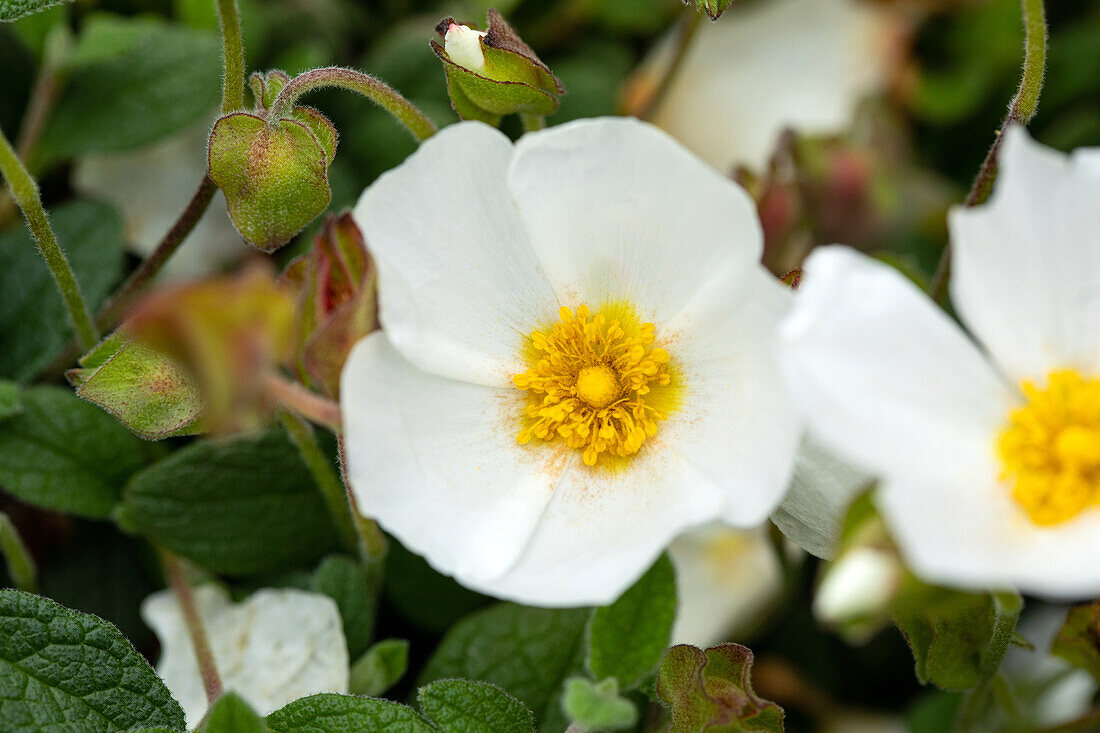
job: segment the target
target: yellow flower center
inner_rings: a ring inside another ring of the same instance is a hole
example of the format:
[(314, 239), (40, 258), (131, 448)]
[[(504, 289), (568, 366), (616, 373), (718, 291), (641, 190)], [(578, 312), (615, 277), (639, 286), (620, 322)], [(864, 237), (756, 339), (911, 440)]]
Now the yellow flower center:
[(1002, 478), (1011, 481), (1015, 497), (1036, 524), (1051, 525), (1071, 519), (1089, 507), (1100, 505), (1100, 378), (1086, 379), (1074, 370), (1051, 372), (1044, 389), (1027, 380), (1021, 385), (1028, 403), (1010, 413), (1008, 426), (1001, 435), (998, 446), (1003, 465)]
[(560, 322), (530, 334), (529, 370), (513, 376), (514, 385), (531, 396), (524, 412), (524, 425), (516, 439), (523, 445), (535, 438), (545, 441), (562, 440), (570, 447), (581, 451), (584, 463), (591, 466), (611, 456), (625, 457), (637, 453), (646, 439), (656, 434), (658, 421), (665, 420), (672, 403), (667, 390), (671, 382), (668, 352), (654, 347), (655, 328), (653, 323), (640, 323), (628, 307), (608, 305), (595, 315), (583, 304), (574, 311), (564, 306), (559, 311)]

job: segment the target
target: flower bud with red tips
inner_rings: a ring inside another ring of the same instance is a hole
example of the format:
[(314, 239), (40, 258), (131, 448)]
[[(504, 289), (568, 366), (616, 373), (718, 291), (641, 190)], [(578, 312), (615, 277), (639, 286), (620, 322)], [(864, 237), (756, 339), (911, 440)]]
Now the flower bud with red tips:
[(556, 77), (497, 11), (488, 11), (488, 31), (481, 31), (455, 22), (453, 18), (445, 18), (436, 28), (444, 43), (431, 42), (433, 48), (444, 64), (449, 93), (454, 109), (462, 119), (474, 119), (496, 126), (504, 114), (518, 114), (544, 116), (556, 112), (564, 89)]
[(317, 387), (329, 397), (337, 397), (341, 369), (353, 344), (377, 327), (376, 269), (359, 230), (349, 213), (338, 217), (329, 217), (315, 238), (313, 248), (290, 264), (280, 280), (297, 291), (297, 319), (293, 365), (303, 383)]

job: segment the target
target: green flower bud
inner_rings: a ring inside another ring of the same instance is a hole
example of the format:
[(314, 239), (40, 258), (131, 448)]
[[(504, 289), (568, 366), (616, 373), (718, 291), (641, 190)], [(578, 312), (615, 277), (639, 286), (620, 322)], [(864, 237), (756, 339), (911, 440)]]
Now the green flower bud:
[(453, 107), (462, 119), (473, 119), (496, 125), (504, 114), (525, 114), (543, 116), (556, 113), (564, 89), (550, 70), (497, 11), (488, 11), (488, 30), (483, 32), (446, 18), (437, 25), (436, 30), (444, 40), (443, 44), (432, 41), (432, 47), (443, 62)]
[(209, 174), (225, 195), (230, 218), (244, 239), (261, 250), (272, 251), (283, 245), (327, 208), (332, 196), (327, 175), (337, 144), (337, 132), (331, 123), (317, 110), (307, 107), (295, 107), (285, 116), (272, 120), (267, 117), (268, 108), (289, 79), (284, 73), (276, 71), (264, 76), (254, 74), (250, 81), (257, 102), (254, 113), (238, 112), (223, 116), (214, 126), (209, 142)]
[(718, 19), (732, 4), (734, 0), (683, 0), (685, 5), (692, 6), (699, 12), (705, 13), (713, 20)]

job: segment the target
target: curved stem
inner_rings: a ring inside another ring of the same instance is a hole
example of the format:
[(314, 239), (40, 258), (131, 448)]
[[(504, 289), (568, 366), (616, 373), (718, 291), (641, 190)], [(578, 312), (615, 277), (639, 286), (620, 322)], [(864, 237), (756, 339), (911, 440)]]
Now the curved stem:
[(525, 132), (532, 132), (544, 129), (546, 127), (545, 118), (541, 116), (537, 115), (521, 114), (520, 116), (522, 127)]
[(0, 130), (0, 171), (7, 181), (12, 196), (24, 214), (27, 225), (58, 286), (73, 324), (78, 341), (85, 350), (90, 350), (98, 340), (98, 335), (93, 325), (88, 308), (70, 265), (55, 236), (41, 202), (37, 186), (5, 136)]
[(201, 617), (196, 606), (192, 589), (179, 560), (166, 550), (160, 549), (160, 555), (165, 574), (177, 597), (188, 633), (190, 637), (207, 698), (208, 704), (212, 705), (222, 693), (222, 684), (203, 624)]
[(342, 482), (346, 490), (348, 501), (360, 540), (360, 549), (363, 559), (370, 564), (380, 566), (385, 557), (387, 550), (387, 539), (376, 521), (363, 514), (351, 489), (351, 485), (347, 475), (346, 445), (343, 436), (337, 436), (337, 442)]
[(236, 0), (218, 0), (217, 5), (222, 38), (224, 76), (223, 82), (222, 112), (226, 114), (243, 108), (244, 72), (244, 51), (238, 10)]
[(299, 383), (292, 381), (274, 371), (267, 374), (263, 379), (263, 388), (265, 393), (276, 402), (296, 414), (339, 434), (342, 428), (342, 419), (340, 409), (338, 404), (310, 390)]
[[(1044, 0), (1021, 0), (1025, 35), (1025, 54), (1020, 85), (1010, 104), (1005, 120), (983, 162), (964, 203), (968, 208), (983, 203), (989, 198), (997, 174), (999, 153), (1004, 140), (1003, 133), (1012, 124), (1027, 124), (1036, 112), (1044, 81), (1047, 50), (1047, 27)], [(949, 241), (942, 254), (930, 287), (930, 295), (938, 302), (944, 302), (950, 275), (951, 246)]]
[(332, 463), (321, 449), (310, 425), (297, 416), (281, 408), (278, 412), (279, 420), (295, 445), (320, 490), (337, 527), (343, 544), (347, 550), (354, 551), (358, 547), (357, 535), (351, 509), (343, 484)]
[(273, 102), (267, 116), (268, 122), (272, 122), (286, 115), (297, 99), (309, 91), (329, 87), (338, 87), (359, 93), (382, 107), (403, 125), (419, 141), (425, 140), (437, 131), (436, 125), (405, 97), (379, 79), (353, 69), (338, 67), (328, 67), (305, 72), (287, 83)]
[(107, 330), (114, 326), (144, 286), (155, 276), (192, 230), (205, 212), (217, 190), (216, 184), (206, 175), (187, 206), (147, 259), (132, 273), (123, 284), (98, 312), (95, 323), (101, 328)]
[(697, 33), (702, 21), (703, 15), (692, 8), (687, 8), (682, 12), (686, 13), (676, 40), (674, 55), (668, 67), (659, 84), (639, 114), (641, 119), (648, 120), (655, 114), (661, 102), (668, 92), (684, 61), (691, 44)]

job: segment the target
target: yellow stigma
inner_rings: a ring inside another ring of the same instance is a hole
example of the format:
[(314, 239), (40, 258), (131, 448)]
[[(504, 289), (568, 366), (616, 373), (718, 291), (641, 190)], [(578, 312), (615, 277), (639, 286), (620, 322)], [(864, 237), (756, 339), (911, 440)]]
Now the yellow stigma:
[(1010, 413), (1008, 426), (1001, 435), (998, 446), (1003, 465), (1002, 478), (1011, 481), (1015, 497), (1036, 524), (1051, 525), (1071, 519), (1089, 507), (1100, 505), (1100, 379), (1086, 379), (1074, 370), (1052, 372), (1044, 389), (1029, 381), (1021, 384), (1028, 403)]
[(530, 369), (513, 377), (514, 386), (529, 393), (530, 398), (524, 412), (525, 425), (516, 438), (523, 445), (535, 438), (545, 441), (561, 440), (582, 453), (584, 463), (591, 466), (610, 456), (626, 457), (637, 453), (645, 440), (657, 433), (657, 422), (666, 419), (671, 400), (667, 392), (671, 381), (668, 352), (654, 347), (655, 328), (653, 323), (640, 323), (628, 308), (608, 305), (595, 315), (583, 304), (574, 311), (564, 306), (559, 311), (560, 322), (530, 334)]

